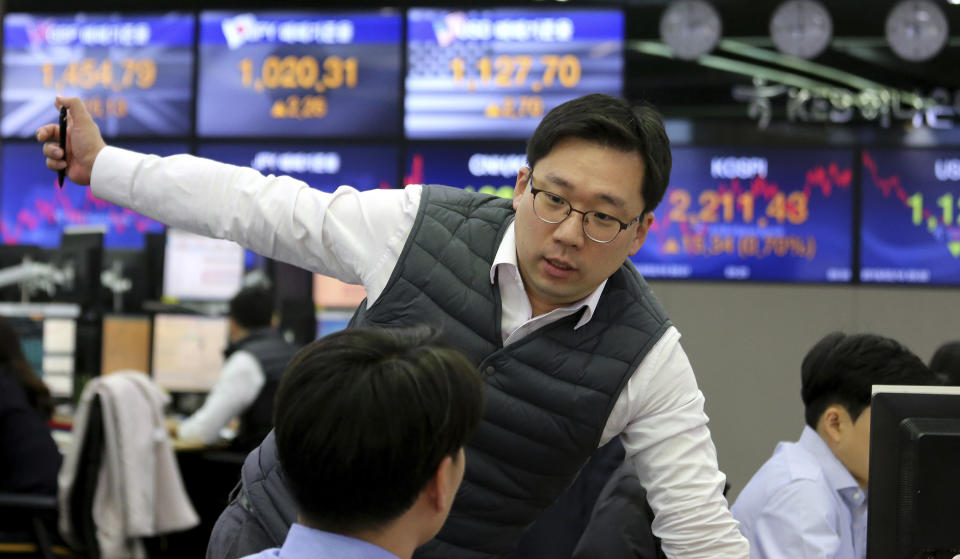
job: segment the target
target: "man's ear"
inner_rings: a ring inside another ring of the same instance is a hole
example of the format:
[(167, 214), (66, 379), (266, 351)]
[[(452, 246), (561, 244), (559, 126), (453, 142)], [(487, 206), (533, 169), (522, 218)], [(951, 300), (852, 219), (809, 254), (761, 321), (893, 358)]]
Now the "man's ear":
[(452, 477), (451, 472), (454, 467), (453, 460), (450, 456), (445, 456), (434, 473), (428, 481), (422, 493), (427, 497), (427, 502), (432, 509), (438, 511), (444, 511), (450, 498), (449, 493), (457, 490), (451, 484)]
[(519, 208), (520, 200), (529, 182), (530, 175), (533, 171), (528, 167), (524, 166), (519, 169), (515, 186), (513, 200), (513, 207), (515, 211)]
[(839, 404), (832, 404), (826, 408), (818, 424), (818, 431), (831, 442), (835, 444), (840, 442), (846, 428), (844, 422), (849, 420), (849, 415), (844, 407)]
[(643, 216), (640, 220), (635, 233), (632, 239), (629, 255), (632, 256), (637, 253), (644, 243), (648, 232), (654, 221), (654, 215), (652, 211), (643, 215)]

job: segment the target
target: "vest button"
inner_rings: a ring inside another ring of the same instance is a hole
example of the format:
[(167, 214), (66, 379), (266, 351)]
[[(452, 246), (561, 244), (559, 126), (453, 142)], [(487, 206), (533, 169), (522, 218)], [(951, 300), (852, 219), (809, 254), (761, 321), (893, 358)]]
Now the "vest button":
[(485, 374), (488, 376), (492, 376), (495, 372), (495, 368), (491, 366), (488, 366), (485, 370)]

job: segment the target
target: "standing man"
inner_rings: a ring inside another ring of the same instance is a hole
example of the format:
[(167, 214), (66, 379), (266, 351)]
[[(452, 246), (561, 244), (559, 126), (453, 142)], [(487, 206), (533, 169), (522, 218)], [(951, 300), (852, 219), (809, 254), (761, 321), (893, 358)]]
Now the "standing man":
[(864, 559), (866, 555), (869, 458), (872, 385), (927, 385), (936, 383), (935, 377), (917, 356), (893, 339), (870, 334), (848, 335), (834, 331), (822, 339), (806, 354), (801, 367), (802, 381), (801, 395), (805, 408), (806, 425), (798, 442), (780, 442), (772, 456), (744, 487), (732, 509), (750, 543), (751, 559)]
[[(73, 183), (91, 184), (95, 195), (175, 226), (210, 236), (230, 239), (257, 252), (365, 287), (368, 297), (353, 319), (353, 326), (428, 324), (439, 330), (444, 341), (465, 352), (483, 376), (487, 389), (484, 417), (467, 447), (468, 467), (454, 510), (440, 534), (418, 552), (418, 557), (482, 558), (509, 555), (525, 529), (562, 493), (597, 447), (619, 435), (656, 515), (653, 527), (669, 557), (747, 559), (748, 550), (722, 494), (725, 478), (719, 471), (700, 392), (676, 331), (643, 279), (626, 259), (641, 248), (668, 183), (671, 164), (669, 142), (658, 114), (648, 106), (633, 107), (618, 98), (593, 94), (563, 104), (548, 112), (527, 144), (527, 165), (518, 172), (513, 201), (450, 188), (414, 185), (401, 190), (358, 191), (347, 186), (327, 195), (289, 177), (264, 177), (255, 171), (183, 155), (163, 159), (107, 147), (79, 99), (57, 99), (69, 109), (66, 155), (56, 143), (56, 124), (37, 130), (50, 170), (65, 169)], [(218, 521), (207, 556), (234, 557), (263, 548), (282, 538), (293, 515), (254, 520), (247, 489)], [(270, 452), (252, 453), (243, 477), (268, 492), (267, 501), (275, 503), (284, 489)]]
[(177, 438), (211, 443), (218, 440), (220, 431), (235, 417), (240, 417), (239, 429), (230, 446), (239, 451), (248, 452), (257, 447), (273, 426), (273, 412), (274, 396), (284, 368), (296, 352), (296, 348), (284, 340), (280, 333), (271, 327), (273, 312), (273, 297), (267, 288), (260, 286), (242, 288), (229, 302), (228, 325), (229, 344), (225, 351), (225, 360), (216, 384), (208, 395), (202, 407), (177, 427)]

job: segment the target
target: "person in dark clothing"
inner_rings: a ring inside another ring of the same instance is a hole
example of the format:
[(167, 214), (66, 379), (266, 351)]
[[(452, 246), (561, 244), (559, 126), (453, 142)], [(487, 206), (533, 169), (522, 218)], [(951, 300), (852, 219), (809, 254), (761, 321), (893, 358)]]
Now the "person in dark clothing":
[(297, 348), (284, 340), (280, 333), (270, 327), (273, 311), (273, 296), (267, 288), (260, 286), (242, 288), (229, 302), (229, 345), (225, 351), (226, 358), (217, 383), (208, 395), (202, 407), (177, 427), (177, 438), (211, 443), (218, 439), (220, 430), (234, 417), (240, 417), (240, 425), (236, 436), (231, 445), (234, 450), (248, 452), (257, 446), (272, 428), (273, 400), (283, 369), (296, 353)]
[(47, 423), (53, 413), (53, 401), (47, 387), (31, 368), (23, 353), (18, 335), (10, 322), (0, 317), (0, 492), (55, 495), (57, 490), (57, 476), (62, 458), (53, 440)]
[(930, 370), (937, 374), (940, 379), (944, 384), (952, 386), (960, 386), (960, 341), (951, 341), (944, 344), (937, 348), (931, 359), (929, 366)]

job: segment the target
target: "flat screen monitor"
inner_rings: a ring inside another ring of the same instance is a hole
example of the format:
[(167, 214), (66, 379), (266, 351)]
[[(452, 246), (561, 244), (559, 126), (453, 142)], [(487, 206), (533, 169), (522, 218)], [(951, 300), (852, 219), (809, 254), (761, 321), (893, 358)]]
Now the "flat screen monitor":
[(850, 281), (852, 274), (853, 197), (851, 191), (853, 154), (848, 150), (802, 149), (674, 147), (670, 184), (661, 203), (654, 212), (655, 220), (641, 249), (631, 260), (646, 278), (682, 278), (712, 280), (837, 283)]
[(0, 316), (4, 316), (12, 325), (17, 332), (26, 358), (32, 369), (40, 376), (55, 398), (65, 398), (73, 395), (73, 384), (76, 360), (77, 340), (77, 318), (80, 313), (80, 308), (72, 304), (53, 303), (49, 304), (28, 304), (0, 303)]
[(102, 365), (101, 370), (102, 374), (108, 374), (123, 370), (132, 370), (147, 373), (150, 369), (151, 322), (149, 316), (117, 315), (105, 315), (102, 321), (102, 346), (101, 357)]
[(440, 184), (512, 199), (519, 169), (526, 165), (525, 145), (521, 142), (492, 142), (464, 144), (427, 142), (408, 142), (404, 184)]
[(398, 135), (400, 123), (400, 80), (402, 19), (397, 11), (381, 10), (374, 12), (266, 11), (254, 12), (203, 11), (200, 15), (199, 55), (200, 59), (197, 111), (197, 134), (206, 137), (393, 137)]
[(861, 222), (861, 259), (860, 280), (865, 283), (918, 283), (960, 285), (960, 158), (956, 150), (866, 149), (862, 151)]
[(314, 274), (313, 294), (315, 306), (322, 309), (356, 309), (366, 296), (365, 289), (359, 285), (348, 284), (332, 277)]
[(226, 301), (235, 295), (241, 287), (244, 271), (245, 252), (243, 248), (231, 241), (206, 237), (171, 228), (166, 231), (162, 292), (164, 300), (171, 301), (191, 300), (196, 301)]
[(53, 104), (55, 95), (80, 96), (105, 136), (170, 137), (188, 135), (191, 130), (194, 29), (194, 16), (183, 13), (145, 15), (81, 13), (65, 15), (11, 13), (4, 16), (3, 86), (2, 136), (7, 137), (33, 137), (38, 126), (57, 121), (57, 114)]
[(205, 392), (210, 390), (216, 382), (224, 360), (223, 352), (227, 344), (228, 334), (228, 323), (226, 318), (195, 315), (158, 314), (154, 316), (151, 371), (155, 382), (164, 389), (173, 392)]
[[(25, 244), (49, 248), (58, 247), (63, 229), (73, 226), (99, 226), (105, 231), (104, 244), (106, 248), (138, 249), (143, 247), (145, 234), (164, 230), (162, 223), (94, 197), (90, 188), (78, 186), (66, 179), (62, 189), (56, 186), (57, 175), (45, 167), (44, 158), (37, 143), (6, 141), (0, 149), (2, 170), (0, 177), (0, 212), (3, 243), (13, 245)], [(186, 152), (188, 146), (184, 143), (121, 142), (119, 146), (163, 156)]]
[(286, 175), (304, 181), (313, 188), (327, 192), (333, 192), (341, 185), (351, 185), (360, 191), (381, 188), (393, 188), (397, 185), (398, 165), (398, 150), (394, 146), (371, 144), (359, 145), (353, 144), (308, 142), (230, 143), (205, 143), (198, 145), (197, 155), (218, 161), (253, 168), (265, 175)]
[(925, 387), (875, 386), (871, 408), (869, 473), (868, 492), (868, 534), (867, 557), (874, 559), (951, 559), (960, 553), (960, 531), (955, 511), (960, 498), (960, 478), (957, 474), (957, 465), (960, 461), (960, 387)]
[(327, 335), (347, 328), (351, 319), (353, 314), (351, 311), (339, 310), (323, 310), (317, 313), (317, 328), (316, 337), (319, 338)]
[(567, 9), (538, 7), (474, 9), (413, 8), (407, 11), (407, 71), (405, 79), (405, 136), (414, 139), (525, 139), (531, 134), (544, 114), (561, 103), (588, 93), (621, 94), (623, 79), (624, 16), (619, 9)]

